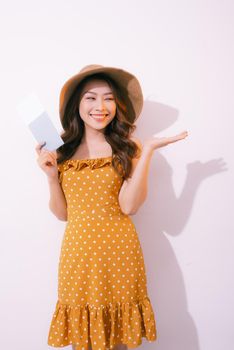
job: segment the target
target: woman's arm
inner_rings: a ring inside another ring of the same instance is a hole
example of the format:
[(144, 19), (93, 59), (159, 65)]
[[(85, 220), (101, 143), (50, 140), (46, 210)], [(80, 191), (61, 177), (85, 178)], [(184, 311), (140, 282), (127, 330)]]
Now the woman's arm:
[(119, 193), (119, 202), (121, 209), (125, 214), (132, 215), (136, 213), (138, 209), (143, 203), (147, 196), (147, 184), (149, 168), (150, 160), (154, 151), (159, 148), (178, 141), (182, 140), (188, 136), (188, 132), (185, 131), (177, 135), (170, 137), (157, 137), (154, 135), (145, 141), (143, 148), (138, 139), (134, 138), (133, 141), (135, 141), (141, 149), (141, 154), (140, 158), (136, 158), (132, 160), (133, 164), (131, 173), (129, 178), (123, 182), (123, 184)]
[(49, 207), (53, 213), (58, 219), (63, 221), (67, 221), (67, 205), (63, 190), (60, 184), (59, 180), (59, 176), (57, 161), (57, 151), (52, 152), (42, 148), (45, 143), (39, 143), (35, 148), (38, 155), (37, 161), (40, 168), (44, 171), (47, 176), (49, 187), (50, 194)]
[(119, 202), (121, 209), (124, 213), (128, 215), (132, 215), (136, 213), (139, 208), (145, 200), (147, 196), (147, 188), (148, 176), (150, 161), (153, 151), (147, 146), (143, 147), (138, 139), (133, 140), (137, 143), (141, 150), (141, 154), (140, 158), (134, 158), (132, 161), (132, 168), (131, 173), (129, 178), (123, 182), (121, 189), (119, 193)]
[(49, 207), (52, 212), (59, 220), (63, 221), (67, 221), (67, 205), (64, 193), (58, 180), (59, 179), (48, 179), (49, 188), (50, 194)]

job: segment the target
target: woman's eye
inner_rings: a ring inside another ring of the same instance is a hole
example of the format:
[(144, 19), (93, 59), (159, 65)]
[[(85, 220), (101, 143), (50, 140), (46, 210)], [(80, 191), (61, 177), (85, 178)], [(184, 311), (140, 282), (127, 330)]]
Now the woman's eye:
[[(87, 97), (87, 99), (94, 99), (94, 97)], [(112, 98), (108, 98), (105, 100), (115, 100)]]

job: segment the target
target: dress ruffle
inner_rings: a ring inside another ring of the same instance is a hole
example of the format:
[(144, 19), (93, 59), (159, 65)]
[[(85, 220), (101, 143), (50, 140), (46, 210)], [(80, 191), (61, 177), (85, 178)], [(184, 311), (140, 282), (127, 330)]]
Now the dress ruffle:
[(110, 157), (103, 157), (92, 159), (71, 159), (67, 160), (60, 164), (58, 164), (59, 180), (60, 184), (62, 182), (63, 172), (68, 170), (72, 168), (77, 171), (79, 171), (88, 166), (92, 169), (94, 169), (99, 168), (112, 163), (112, 156), (108, 156)]
[(58, 300), (51, 324), (48, 337), (48, 345), (56, 347), (63, 347), (72, 344), (76, 344), (76, 350), (88, 350), (88, 342), (90, 337), (92, 348), (94, 350), (101, 350), (112, 349), (115, 345), (120, 343), (125, 344), (130, 348), (135, 348), (142, 343), (142, 337), (146, 338), (150, 342), (155, 341), (157, 337), (155, 321), (153, 311), (149, 297), (145, 298), (136, 302), (124, 303), (122, 302), (104, 305), (98, 307), (88, 304), (82, 306), (80, 305), (75, 306), (63, 304)]

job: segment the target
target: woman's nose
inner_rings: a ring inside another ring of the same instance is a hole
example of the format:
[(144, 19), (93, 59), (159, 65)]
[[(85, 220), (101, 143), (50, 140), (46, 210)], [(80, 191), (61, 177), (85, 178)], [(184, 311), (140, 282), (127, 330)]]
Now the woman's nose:
[(100, 111), (101, 109), (101, 111), (105, 110), (105, 101), (104, 100), (101, 100), (97, 101), (97, 104), (96, 109)]

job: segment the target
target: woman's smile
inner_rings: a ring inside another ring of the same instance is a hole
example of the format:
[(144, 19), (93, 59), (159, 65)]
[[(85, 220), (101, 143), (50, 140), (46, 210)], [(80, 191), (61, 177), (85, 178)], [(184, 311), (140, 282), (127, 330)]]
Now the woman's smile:
[(98, 121), (102, 121), (109, 115), (107, 114), (90, 114), (90, 116), (94, 119)]

